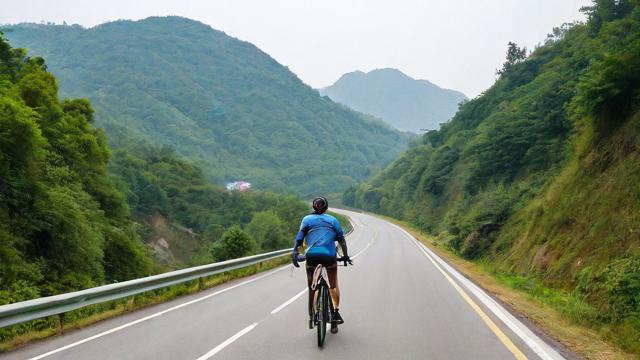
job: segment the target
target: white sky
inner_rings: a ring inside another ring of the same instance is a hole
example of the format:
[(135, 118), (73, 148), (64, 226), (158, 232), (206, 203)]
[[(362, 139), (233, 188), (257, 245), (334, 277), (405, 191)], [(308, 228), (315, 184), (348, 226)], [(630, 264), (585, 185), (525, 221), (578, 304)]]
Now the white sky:
[(139, 19), (155, 15), (178, 15), (201, 21), (230, 35), (253, 43), (293, 71), (305, 82), (315, 88), (330, 85), (344, 73), (356, 70), (368, 71), (376, 68), (391, 67), (397, 68), (415, 78), (427, 79), (443, 87), (459, 90), (472, 98), (494, 83), (496, 69), (500, 67), (504, 59), (507, 41), (512, 41), (530, 48), (543, 41), (552, 28), (563, 23), (585, 18), (578, 11), (581, 6), (589, 5), (591, 0), (319, 0), (137, 0), (86, 1), (80, 0), (0, 0), (0, 23), (35, 22), (75, 23), (90, 26), (116, 19)]

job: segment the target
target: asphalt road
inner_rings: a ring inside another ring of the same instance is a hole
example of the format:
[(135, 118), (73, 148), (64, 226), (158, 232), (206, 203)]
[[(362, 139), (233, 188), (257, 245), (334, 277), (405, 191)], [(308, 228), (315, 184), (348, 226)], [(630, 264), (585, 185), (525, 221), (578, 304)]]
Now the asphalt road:
[(81, 330), (69, 332), (0, 356), (4, 359), (237, 359), (499, 359), (527, 358), (562, 359), (561, 355), (475, 286), (396, 226), (372, 216), (344, 211), (355, 223), (354, 231), (347, 239), (356, 266), (338, 269), (342, 295), (341, 313), (345, 321), (336, 335), (328, 333), (324, 348), (318, 349), (314, 330), (307, 329), (306, 286), (304, 270), (286, 266), (99, 323)]

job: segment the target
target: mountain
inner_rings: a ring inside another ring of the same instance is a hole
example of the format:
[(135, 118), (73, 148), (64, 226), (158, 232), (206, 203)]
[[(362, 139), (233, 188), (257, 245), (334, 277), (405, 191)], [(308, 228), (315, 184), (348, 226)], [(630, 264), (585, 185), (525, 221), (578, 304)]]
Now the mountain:
[(346, 105), (358, 111), (372, 115), (380, 118), (399, 130), (419, 133), (423, 129), (433, 130), (438, 129), (441, 123), (445, 123), (456, 113), (459, 103), (466, 100), (466, 96), (460, 92), (441, 88), (426, 80), (416, 80), (395, 69), (387, 68), (373, 70), (367, 73), (359, 71), (345, 74), (331, 86), (319, 90), (321, 94), (329, 97), (333, 100)]
[(219, 183), (236, 180), (250, 181), (254, 187), (305, 196), (340, 191), (356, 181), (365, 179), (388, 163), (406, 147), (408, 138), (379, 121), (350, 110), (318, 95), (317, 91), (302, 83), (293, 73), (250, 43), (238, 40), (199, 22), (179, 17), (154, 17), (139, 21), (115, 21), (87, 29), (78, 26), (25, 24), (3, 27), (3, 31), (14, 46), (28, 48), (32, 55), (45, 56), (50, 71), (58, 78), (61, 95), (65, 97), (89, 97), (96, 110), (96, 124), (105, 129), (113, 145), (118, 146), (132, 138), (141, 139), (155, 146), (170, 146), (181, 156), (188, 157), (204, 170), (207, 177)]
[(546, 41), (529, 55), (514, 44), (509, 44), (508, 56), (498, 81), (480, 96), (464, 104), (452, 120), (439, 130), (426, 133), (422, 139), (371, 180), (344, 193), (344, 203), (407, 220), (434, 235), (439, 243), (470, 259), (480, 259), (503, 273), (518, 276), (524, 288), (539, 281), (574, 297), (574, 305), (557, 305), (564, 311), (576, 311), (568, 318), (587, 323), (607, 332), (623, 348), (640, 353), (640, 229), (640, 36), (640, 6), (630, 1), (598, 1), (585, 9), (590, 19), (586, 22), (555, 28)]

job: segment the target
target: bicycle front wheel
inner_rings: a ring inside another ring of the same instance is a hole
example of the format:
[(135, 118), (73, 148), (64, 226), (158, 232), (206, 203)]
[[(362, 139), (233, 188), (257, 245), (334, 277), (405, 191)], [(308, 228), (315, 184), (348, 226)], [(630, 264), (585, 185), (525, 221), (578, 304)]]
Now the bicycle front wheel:
[(326, 327), (328, 320), (328, 310), (329, 306), (328, 301), (328, 289), (326, 285), (319, 287), (318, 291), (317, 302), (317, 314), (318, 318), (317, 333), (317, 337), (318, 347), (322, 347), (326, 336)]

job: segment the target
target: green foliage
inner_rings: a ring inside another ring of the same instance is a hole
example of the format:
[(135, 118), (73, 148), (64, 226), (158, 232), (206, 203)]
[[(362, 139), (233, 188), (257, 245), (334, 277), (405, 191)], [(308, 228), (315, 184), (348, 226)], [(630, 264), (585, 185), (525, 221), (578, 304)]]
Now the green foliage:
[(634, 322), (640, 326), (640, 257), (627, 257), (610, 262), (606, 267), (595, 269), (591, 267), (584, 267), (579, 274), (575, 291), (585, 296), (592, 303), (597, 304), (599, 310), (598, 315), (606, 320), (619, 322), (626, 320)]
[[(206, 177), (218, 183), (243, 179), (251, 182), (255, 188), (275, 190), (280, 193), (310, 196), (315, 193), (338, 193), (357, 181), (364, 180), (390, 161), (404, 148), (409, 137), (394, 130), (380, 121), (352, 111), (318, 95), (317, 91), (302, 83), (294, 74), (251, 44), (232, 38), (201, 23), (178, 17), (157, 17), (138, 21), (117, 21), (86, 29), (76, 26), (64, 26), (25, 24), (8, 27), (11, 31), (7, 33), (13, 43), (46, 58), (50, 69), (60, 80), (61, 94), (65, 97), (89, 97), (96, 109), (96, 124), (104, 128), (115, 146), (127, 146), (131, 139), (145, 141), (156, 146), (169, 146), (201, 167)], [(23, 81), (26, 99), (45, 88), (41, 82), (28, 78)], [(38, 96), (40, 102), (47, 97)]]
[(345, 234), (352, 230), (352, 226), (347, 217), (343, 215), (329, 211), (327, 213), (335, 217), (339, 222), (343, 231)]
[[(596, 119), (603, 129), (615, 125), (619, 125), (620, 121), (626, 118), (632, 111), (637, 110), (637, 106), (640, 102), (640, 51), (640, 34), (637, 40), (626, 46), (624, 50), (611, 54), (605, 54), (604, 59), (595, 61), (583, 77), (578, 87), (578, 94), (575, 100), (575, 108), (583, 112), (579, 115), (589, 115)], [(640, 32), (640, 28), (635, 30)]]
[(508, 47), (507, 51), (506, 60), (501, 69), (497, 71), (497, 75), (501, 75), (506, 74), (511, 71), (514, 66), (519, 63), (526, 59), (527, 55), (527, 51), (526, 47), (520, 48), (516, 44), (512, 42), (508, 42)]
[(246, 256), (250, 254), (254, 251), (256, 245), (254, 239), (242, 230), (240, 226), (234, 225), (225, 232), (219, 242), (215, 243), (211, 250), (213, 256), (216, 261), (222, 261)]
[(128, 209), (123, 196), (116, 188), (106, 170), (110, 151), (103, 134), (92, 126), (93, 111), (89, 102), (83, 99), (58, 101), (56, 80), (46, 69), (43, 59), (25, 57), (25, 50), (13, 49), (4, 38), (0, 37), (0, 297), (0, 304), (14, 302), (99, 285), (109, 281), (118, 281), (149, 273), (151, 265), (135, 232), (125, 234), (119, 229), (132, 226), (128, 218)]
[(637, 4), (637, 1), (633, 0), (594, 0), (592, 6), (587, 6), (580, 9), (587, 15), (589, 19), (588, 23), (589, 31), (592, 36), (596, 36), (605, 23), (623, 18), (631, 12)]
[(260, 239), (261, 245), (265, 250), (279, 250), (291, 245), (292, 241), (292, 237), (288, 234), (287, 234), (285, 225), (275, 213), (271, 210), (259, 212), (254, 214), (252, 220), (246, 227), (247, 233), (254, 239)]

